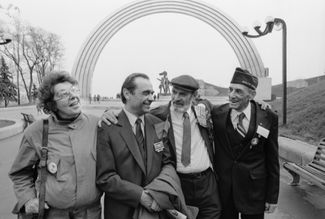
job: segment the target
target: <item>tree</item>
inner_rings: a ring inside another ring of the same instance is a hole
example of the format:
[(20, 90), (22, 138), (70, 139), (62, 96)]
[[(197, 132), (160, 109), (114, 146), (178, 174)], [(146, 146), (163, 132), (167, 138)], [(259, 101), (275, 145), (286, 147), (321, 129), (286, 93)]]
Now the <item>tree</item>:
[(43, 77), (49, 72), (53, 71), (55, 69), (62, 59), (63, 55), (63, 50), (64, 50), (61, 42), (60, 41), (60, 37), (53, 33), (49, 33), (41, 29), (37, 29), (35, 34), (31, 35), (37, 39), (34, 41), (36, 46), (36, 52), (40, 58), (38, 63), (36, 64), (35, 68), (36, 74), (37, 72), (38, 83), (41, 84), (42, 82)]
[[(22, 81), (27, 97), (30, 103), (33, 101), (33, 84), (40, 84), (43, 78), (48, 72), (53, 71), (60, 62), (63, 56), (63, 47), (58, 36), (52, 33), (50, 33), (40, 28), (36, 28), (30, 25), (23, 23), (20, 18), (13, 17), (13, 27), (11, 31), (12, 38), (12, 42), (0, 48), (0, 51), (14, 63), (17, 74), (17, 81), (18, 89), (20, 80)], [(37, 82), (34, 82), (36, 78)]]
[(35, 84), (33, 84), (32, 93), (33, 103), (36, 103), (36, 101), (38, 94), (38, 90)]
[[(2, 24), (3, 31), (7, 33), (10, 33), (12, 41), (10, 44), (10, 51), (7, 46), (8, 45), (1, 47), (0, 52), (1, 52), (11, 60), (15, 67), (16, 73), (16, 81), (17, 89), (18, 93), (17, 98), (18, 105), (20, 105), (20, 75), (22, 75), (22, 69), (20, 65), (20, 59), (21, 55), (20, 44), (22, 37), (21, 31), (22, 27), (22, 23), (20, 17), (20, 12), (19, 8), (14, 6), (11, 3), (7, 8), (0, 6), (1, 12), (3, 19), (5, 15), (6, 21), (7, 22)], [(14, 31), (10, 31), (9, 27), (13, 27)]]
[(17, 89), (16, 85), (12, 82), (12, 74), (13, 73), (9, 72), (9, 69), (2, 55), (1, 58), (0, 77), (0, 99), (1, 103), (3, 100), (5, 103), (5, 107), (7, 107), (10, 101), (17, 101)]

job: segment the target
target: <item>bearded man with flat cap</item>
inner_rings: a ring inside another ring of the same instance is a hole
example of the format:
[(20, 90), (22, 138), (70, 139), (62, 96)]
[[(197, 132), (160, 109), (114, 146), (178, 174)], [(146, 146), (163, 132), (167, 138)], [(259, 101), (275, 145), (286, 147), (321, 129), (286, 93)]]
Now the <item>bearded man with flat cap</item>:
[(215, 148), (215, 167), (219, 177), (219, 188), (222, 207), (222, 219), (237, 219), (241, 213), (241, 219), (263, 219), (265, 212), (270, 213), (274, 211), (277, 205), (279, 190), (279, 168), (278, 145), (278, 116), (269, 109), (261, 109), (261, 106), (253, 100), (256, 94), (256, 88), (258, 84), (258, 79), (247, 71), (237, 67), (231, 81), (229, 89), (229, 103), (219, 106), (213, 106), (211, 113), (213, 125)]
[(170, 125), (168, 136), (172, 146), (172, 154), (176, 163), (176, 169), (181, 182), (182, 189), (185, 197), (186, 204), (200, 208), (199, 209), (198, 219), (215, 219), (220, 218), (221, 208), (217, 180), (217, 175), (215, 174), (214, 157), (213, 134), (199, 118), (200, 111), (193, 105), (193, 101), (195, 100), (199, 86), (198, 82), (192, 77), (188, 75), (182, 75), (171, 80), (172, 88), (171, 101), (166, 105), (162, 105), (150, 111), (150, 113), (165, 121)]

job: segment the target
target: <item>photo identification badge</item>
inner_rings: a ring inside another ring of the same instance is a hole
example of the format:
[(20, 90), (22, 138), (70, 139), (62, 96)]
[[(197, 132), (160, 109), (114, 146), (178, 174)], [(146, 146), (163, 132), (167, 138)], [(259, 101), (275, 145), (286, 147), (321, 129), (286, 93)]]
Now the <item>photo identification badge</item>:
[(154, 150), (159, 153), (159, 152), (163, 151), (164, 147), (163, 142), (161, 141), (154, 143)]
[(258, 124), (257, 133), (258, 134), (264, 137), (264, 138), (268, 138), (268, 136), (270, 131), (267, 129), (259, 125)]

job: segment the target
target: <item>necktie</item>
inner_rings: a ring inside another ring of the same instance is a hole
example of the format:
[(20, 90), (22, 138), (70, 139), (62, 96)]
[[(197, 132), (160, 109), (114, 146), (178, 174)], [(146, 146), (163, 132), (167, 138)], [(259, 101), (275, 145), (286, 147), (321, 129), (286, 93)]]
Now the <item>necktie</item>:
[(239, 114), (238, 117), (237, 130), (241, 136), (245, 138), (246, 132), (246, 131), (243, 125), (243, 119), (245, 118), (245, 114), (243, 113)]
[(144, 139), (143, 133), (141, 127), (142, 120), (138, 118), (136, 121), (136, 138), (140, 151), (141, 154), (145, 165), (146, 167), (146, 149)]
[(184, 120), (183, 121), (183, 141), (182, 148), (181, 161), (184, 166), (188, 166), (190, 164), (191, 150), (191, 126), (189, 116), (187, 112), (186, 111), (183, 115)]

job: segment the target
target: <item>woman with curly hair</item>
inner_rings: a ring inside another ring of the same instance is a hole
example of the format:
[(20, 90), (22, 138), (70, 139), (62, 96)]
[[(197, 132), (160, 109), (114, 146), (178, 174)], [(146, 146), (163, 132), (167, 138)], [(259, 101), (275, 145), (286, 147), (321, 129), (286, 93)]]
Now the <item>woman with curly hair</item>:
[[(47, 114), (49, 114), (48, 121), (49, 125), (48, 136), (48, 154), (46, 169), (45, 194), (45, 218), (50, 219), (58, 218), (63, 219), (78, 218), (87, 218), (96, 219), (101, 217), (101, 208), (100, 201), (101, 193), (96, 187), (95, 181), (96, 173), (96, 152), (95, 148), (97, 124), (98, 118), (92, 115), (88, 115), (82, 112), (80, 98), (80, 94), (77, 81), (66, 72), (55, 72), (47, 75), (40, 86), (38, 94), (38, 106)], [(33, 174), (33, 166), (37, 165), (40, 159), (41, 154), (43, 123), (41, 120), (35, 122), (25, 130), (18, 153), (10, 171), (9, 176), (13, 182), (15, 192), (18, 202), (16, 206), (16, 210), (21, 212), (23, 211), (28, 214), (37, 213), (39, 208), (39, 176), (35, 182)]]

